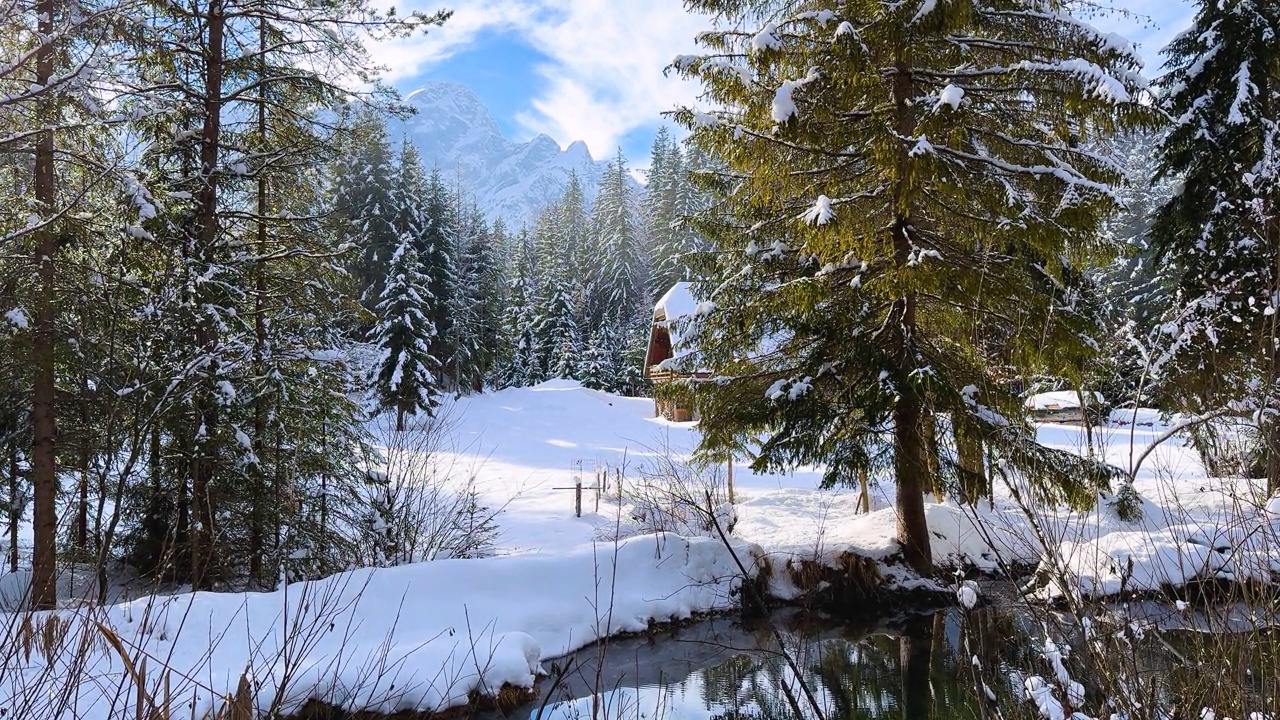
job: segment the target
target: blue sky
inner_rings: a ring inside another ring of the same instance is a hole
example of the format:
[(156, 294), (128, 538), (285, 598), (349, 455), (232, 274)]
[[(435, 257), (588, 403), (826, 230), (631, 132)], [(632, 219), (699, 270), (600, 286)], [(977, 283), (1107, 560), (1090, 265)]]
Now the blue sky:
[[(466, 83), (485, 101), (508, 138), (522, 140), (544, 132), (564, 146), (575, 140), (585, 140), (596, 159), (611, 155), (620, 144), (633, 166), (645, 166), (653, 134), (663, 121), (659, 114), (680, 104), (696, 104), (697, 86), (664, 76), (661, 69), (678, 54), (695, 52), (694, 35), (708, 26), (707, 19), (686, 13), (680, 0), (454, 0), (455, 17), (425, 37), (375, 46), (375, 57), (390, 68), (389, 81), (405, 93), (427, 80), (440, 79)], [(1187, 0), (1129, 0), (1122, 5), (1137, 15), (1129, 18), (1114, 14), (1086, 19), (1104, 30), (1117, 32), (1140, 44), (1151, 76), (1159, 71), (1158, 49), (1191, 21), (1192, 8)], [(432, 0), (410, 0), (408, 9), (436, 10)]]

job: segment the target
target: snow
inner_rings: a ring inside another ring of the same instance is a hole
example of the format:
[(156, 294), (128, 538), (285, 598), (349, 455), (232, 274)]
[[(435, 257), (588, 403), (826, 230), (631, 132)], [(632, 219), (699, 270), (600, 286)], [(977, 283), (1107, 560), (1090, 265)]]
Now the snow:
[(831, 199), (825, 195), (819, 195), (812, 207), (801, 215), (802, 221), (810, 225), (825, 225), (834, 218)]
[[(528, 687), (540, 663), (610, 633), (643, 630), (648, 623), (730, 608), (737, 567), (728, 550), (714, 538), (650, 534), (633, 517), (637, 503), (588, 490), (581, 518), (573, 514), (573, 478), (594, 486), (594, 468), (623, 469), (629, 487), (660, 469), (666, 458), (684, 459), (699, 441), (698, 423), (675, 423), (656, 417), (652, 399), (619, 397), (559, 380), (445, 401), (438, 412), (450, 431), (435, 459), (449, 476), (472, 478), (482, 503), (498, 510), (499, 534), (491, 557), (359, 570), (273, 593), (171, 595), (108, 606), (93, 616), (121, 637), (130, 651), (168, 659), (175, 697), (207, 709), (211, 692), (231, 693), (246, 670), (265, 687), (261, 703), (278, 698), (290, 709), (311, 696), (336, 698), (354, 710), (440, 709), (460, 703), (469, 691), (492, 692), (504, 683)], [(1132, 478), (1139, 505), (1137, 520), (1121, 520), (1105, 495), (1088, 511), (1036, 504), (1024, 512), (1008, 488), (998, 483), (994, 499), (969, 507), (951, 499), (925, 498), (934, 560), (945, 567), (998, 571), (1004, 564), (1049, 561), (1070, 579), (1039, 588), (1042, 596), (1151, 589), (1203, 578), (1280, 578), (1280, 498), (1256, 499), (1248, 480), (1208, 478), (1195, 453), (1157, 409), (1120, 410), (1091, 434), (1071, 425), (1036, 425), (1039, 442), (1126, 468), (1153, 443), (1160, 442)], [(776, 569), (798, 560), (833, 561), (846, 551), (889, 562), (898, 552), (892, 481), (873, 476), (868, 514), (861, 512), (858, 488), (819, 489), (822, 468), (801, 468), (790, 474), (752, 473), (740, 457), (733, 470), (737, 505), (716, 510), (722, 520), (735, 515), (735, 552), (750, 568), (763, 557), (776, 571), (770, 586), (781, 596), (799, 594)], [(123, 671), (118, 655), (99, 647), (77, 689), (79, 716), (99, 718)], [(700, 306), (686, 283), (665, 294), (655, 307), (669, 317), (686, 317)], [(1030, 685), (1026, 694), (1044, 712), (1075, 689), (1070, 683)], [(798, 376), (777, 387), (780, 403), (800, 396), (808, 381)], [(972, 608), (982, 599), (977, 587), (966, 581), (954, 590), (959, 604)], [(79, 629), (89, 629), (87, 609), (61, 610)], [(0, 595), (23, 588), (24, 576), (0, 577)], [(45, 664), (67, 661), (34, 656), (27, 677), (38, 677)], [(18, 692), (18, 675), (9, 674), (0, 694)], [(305, 639), (288, 636), (296, 627), (316, 628)], [(977, 388), (965, 388), (966, 401), (978, 402)], [(419, 432), (422, 419), (414, 418), (408, 433)]]
[(783, 81), (776, 91), (771, 110), (771, 118), (778, 123), (785, 123), (793, 117), (797, 111), (793, 96), (795, 90), (815, 81), (821, 75), (816, 68), (811, 68), (806, 76), (801, 79)]
[(934, 11), (937, 6), (937, 0), (922, 0), (919, 8), (910, 22), (914, 23), (919, 21)]
[(768, 23), (751, 39), (750, 46), (752, 52), (759, 53), (779, 49), (783, 46), (781, 40), (778, 36), (778, 31), (776, 25), (772, 23)]
[(674, 284), (656, 303), (654, 309), (654, 321), (663, 323), (669, 333), (675, 356), (679, 357), (689, 352), (680, 348), (685, 322), (707, 304), (698, 301), (693, 292), (693, 282), (682, 281)]
[(963, 88), (949, 84), (943, 88), (939, 95), (938, 100), (934, 107), (935, 111), (941, 109), (944, 105), (949, 107), (953, 110), (959, 109), (964, 96), (964, 92)]
[(29, 317), (23, 308), (14, 308), (5, 312), (4, 316), (7, 321), (17, 329), (24, 330), (29, 328)]
[[(736, 569), (729, 551), (717, 540), (659, 535), (632, 538), (613, 545), (586, 545), (561, 552), (468, 560), (446, 560), (394, 568), (355, 571), (271, 593), (224, 594), (202, 593), (150, 598), (106, 608), (99, 616), (65, 613), (73, 623), (72, 638), (96, 620), (112, 630), (135, 653), (166, 659), (171, 675), (173, 707), (189, 706), (197, 718), (210, 708), (210, 692), (222, 697), (233, 695), (242, 674), (261, 683), (259, 710), (278, 702), (281, 715), (296, 712), (310, 698), (335, 698), (345, 707), (388, 713), (410, 708), (438, 710), (465, 703), (470, 692), (494, 693), (505, 684), (528, 688), (540, 671), (540, 660), (562, 655), (610, 633), (643, 631), (651, 621), (681, 620), (696, 613), (729, 608)], [(85, 675), (79, 682), (73, 706), (62, 717), (107, 717), (125, 667), (115, 653), (99, 642), (90, 652)], [(33, 692), (44, 667), (70, 661), (77, 643), (68, 642), (50, 658), (35, 652), (21, 673), (8, 673), (0, 681), (0, 703), (13, 707), (15, 694)]]

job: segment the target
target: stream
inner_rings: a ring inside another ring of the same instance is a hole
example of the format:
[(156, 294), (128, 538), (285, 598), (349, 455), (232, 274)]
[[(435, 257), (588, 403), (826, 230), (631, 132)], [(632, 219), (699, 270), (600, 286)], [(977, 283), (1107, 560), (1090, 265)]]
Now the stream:
[[(843, 620), (789, 611), (749, 624), (734, 618), (714, 618), (648, 636), (613, 640), (543, 664), (552, 674), (539, 683), (540, 698), (508, 715), (523, 720), (779, 720), (1036, 718), (1044, 716), (1026, 691), (1028, 678), (1037, 675), (1052, 680), (1056, 670), (1044, 643), (1050, 615), (998, 600), (993, 607)], [(1122, 683), (1103, 683), (1069, 652), (1071, 625), (1051, 631), (1074, 680), (1079, 680), (1086, 696), (1071, 698), (1062, 684), (1052, 686), (1052, 697), (1070, 711), (1083, 710), (1091, 717), (1112, 717), (1105, 693), (1123, 686), (1143, 708), (1162, 708), (1158, 714), (1133, 713), (1132, 717), (1183, 717), (1201, 720), (1201, 707), (1222, 707), (1217, 717), (1250, 718), (1251, 709), (1275, 713), (1280, 704), (1278, 639), (1273, 630), (1219, 633), (1204, 632), (1222, 620), (1244, 627), (1251, 625), (1248, 608), (1214, 610), (1213, 618), (1197, 618), (1162, 603), (1118, 605), (1125, 618), (1107, 630), (1117, 651), (1108, 670), (1126, 678)], [(1195, 706), (1193, 714), (1170, 715), (1174, 710)]]

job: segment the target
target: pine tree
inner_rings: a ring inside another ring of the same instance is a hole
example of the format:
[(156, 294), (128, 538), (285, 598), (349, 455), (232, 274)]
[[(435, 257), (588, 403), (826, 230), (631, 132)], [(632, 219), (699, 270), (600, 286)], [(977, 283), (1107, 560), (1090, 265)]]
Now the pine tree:
[(503, 313), (502, 334), (502, 344), (506, 351), (501, 362), (500, 383), (503, 387), (522, 387), (535, 384), (546, 379), (544, 371), (540, 364), (537, 330), (539, 324), (535, 302), (538, 297), (533, 244), (528, 229), (521, 231), (514, 241), (508, 273), (507, 297), (508, 303)]
[(1161, 147), (1159, 171), (1162, 177), (1182, 179), (1180, 191), (1158, 211), (1153, 231), (1157, 263), (1167, 267), (1176, 290), (1166, 331), (1174, 339), (1166, 360), (1176, 396), (1191, 413), (1231, 406), (1252, 406), (1263, 428), (1262, 452), (1269, 491), (1280, 492), (1280, 423), (1274, 419), (1280, 405), (1280, 328), (1276, 327), (1280, 298), (1280, 128), (1280, 9), (1274, 2), (1229, 0), (1200, 3), (1193, 27), (1174, 40), (1165, 51), (1169, 72), (1160, 79), (1164, 108), (1176, 121)]
[(641, 205), (650, 250), (652, 270), (649, 289), (652, 296), (658, 297), (678, 281), (685, 280), (681, 259), (683, 249), (677, 238), (679, 222), (678, 189), (682, 160), (678, 143), (672, 141), (667, 128), (663, 125), (656, 135), (651, 151), (646, 193)]
[(585, 291), (581, 282), (566, 278), (549, 280), (545, 285), (540, 315), (535, 331), (539, 348), (545, 353), (545, 374), (550, 377), (572, 379), (577, 377), (584, 347), (580, 309), (585, 298)]
[(454, 351), (452, 363), (461, 390), (479, 392), (483, 390), (485, 380), (496, 361), (500, 328), (497, 294), (500, 281), (491, 245), (492, 237), (483, 216), (475, 206), (463, 207), (469, 200), (459, 196), (459, 206), (455, 208), (455, 214), (462, 219), (456, 240), (458, 244), (452, 319), (452, 334), (449, 344)]
[(646, 306), (647, 262), (640, 240), (635, 201), (629, 184), (625, 159), (620, 150), (617, 156), (607, 167), (599, 194), (592, 210), (591, 229), (594, 249), (590, 289), (592, 295), (587, 315), (591, 326), (602, 325), (607, 315), (617, 312), (629, 317)]
[[(370, 112), (363, 112), (352, 119), (353, 126), (341, 155), (333, 166), (332, 210), (341, 242), (350, 243), (356, 247), (355, 259), (351, 271), (356, 280), (358, 294), (367, 309), (372, 310), (382, 296), (382, 284), (392, 254), (398, 246), (400, 235), (393, 223), (398, 202), (391, 196), (395, 190), (397, 170), (382, 118)], [(402, 156), (399, 169), (403, 172), (404, 160)]]
[(376, 308), (379, 320), (370, 337), (380, 350), (375, 369), (374, 386), (381, 408), (396, 411), (396, 431), (405, 430), (405, 417), (423, 411), (429, 414), (439, 405), (437, 375), (440, 363), (431, 353), (430, 347), (436, 332), (430, 316), (431, 307), (428, 276), (424, 274), (416, 249), (417, 238), (405, 234), (392, 256), (381, 299)]
[(713, 303), (693, 324), (700, 354), (688, 360), (714, 372), (720, 380), (698, 385), (707, 453), (725, 452), (765, 430), (770, 433), (754, 464), (758, 468), (825, 462), (829, 482), (853, 482), (859, 469), (890, 468), (897, 485), (898, 540), (908, 565), (924, 573), (932, 567), (922, 494), (937, 485), (925, 432), (946, 412), (957, 429), (969, 428), (997, 453), (1006, 471), (1023, 470), (1040, 497), (1090, 502), (1109, 475), (1088, 462), (1040, 447), (1022, 418), (1021, 400), (1006, 384), (1005, 367), (1077, 376), (1095, 346), (1093, 321), (1075, 308), (1074, 261), (1103, 246), (1101, 222), (1116, 205), (1110, 184), (1118, 179), (1110, 161), (1080, 145), (1148, 114), (1136, 100), (1139, 61), (1133, 50), (1070, 18), (1065, 1), (1017, 0), (995, 7), (970, 1), (885, 3), (853, 0), (755, 25), (772, 3), (696, 0), (693, 9), (711, 12), (726, 29), (702, 36), (713, 55), (677, 59), (676, 70), (701, 80), (716, 110), (677, 113), (697, 144), (724, 165), (723, 183), (734, 191), (701, 221), (724, 261), (719, 279), (703, 288)]
[(374, 387), (382, 409), (395, 410), (397, 432), (405, 429), (404, 417), (422, 411), (429, 413), (439, 404), (441, 361), (430, 351), (438, 333), (433, 314), (437, 303), (430, 287), (430, 280), (420, 254), (430, 250), (427, 237), (431, 222), (423, 205), (427, 184), (416, 148), (405, 139), (402, 144), (396, 178), (386, 211), (399, 240), (388, 264), (375, 312), (378, 319), (369, 339), (379, 348), (379, 356), (375, 369)]
[(453, 311), (458, 285), (456, 246), (458, 230), (458, 219), (451, 194), (438, 167), (433, 167), (427, 180), (425, 194), (422, 198), (426, 228), (418, 243), (423, 272), (427, 276), (431, 305), (426, 311), (435, 331), (430, 350), (432, 356), (439, 359), (442, 369), (441, 388), (447, 390), (456, 390), (460, 384), (456, 372), (456, 358), (464, 351), (451, 344), (455, 338), (453, 331)]
[(664, 132), (660, 132), (652, 150), (650, 178), (643, 207), (652, 264), (650, 293), (657, 298), (677, 282), (695, 279), (698, 254), (706, 249), (705, 243), (689, 221), (708, 205), (704, 194), (693, 181), (693, 173), (702, 169), (702, 156), (695, 146), (684, 147), (681, 143), (670, 141)]

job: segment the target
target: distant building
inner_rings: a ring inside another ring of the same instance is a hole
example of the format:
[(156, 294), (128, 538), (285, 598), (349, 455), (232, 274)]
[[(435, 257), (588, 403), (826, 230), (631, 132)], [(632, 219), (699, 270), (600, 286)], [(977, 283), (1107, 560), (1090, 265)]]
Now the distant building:
[(1084, 422), (1087, 412), (1094, 425), (1101, 419), (1101, 412), (1105, 405), (1105, 400), (1101, 393), (1095, 392), (1083, 394), (1073, 390), (1033, 394), (1024, 403), (1025, 408), (1031, 412), (1033, 420), (1037, 422), (1046, 422), (1079, 424)]
[(708, 374), (701, 371), (680, 371), (674, 361), (679, 356), (687, 354), (688, 350), (680, 347), (683, 320), (693, 314), (699, 303), (692, 294), (692, 282), (679, 282), (672, 286), (655, 304), (643, 375), (655, 384), (655, 415), (677, 422), (684, 422), (697, 419), (696, 409), (687, 406), (681, 401), (664, 397), (660, 386), (675, 380), (704, 377)]

